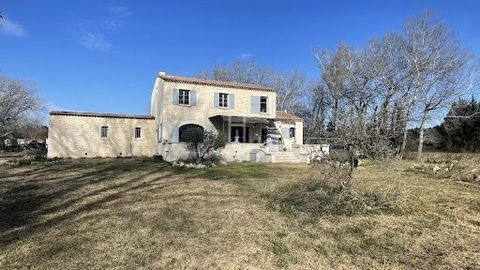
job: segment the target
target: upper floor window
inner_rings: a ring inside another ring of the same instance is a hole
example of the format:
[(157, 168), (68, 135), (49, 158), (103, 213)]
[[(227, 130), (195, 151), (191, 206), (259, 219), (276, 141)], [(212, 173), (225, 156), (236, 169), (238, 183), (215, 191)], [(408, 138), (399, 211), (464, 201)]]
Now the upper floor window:
[(229, 94), (223, 93), (219, 93), (219, 100), (218, 98), (219, 103), (218, 106), (222, 108), (228, 108), (228, 98)]
[(290, 138), (294, 138), (295, 136), (295, 128), (291, 127), (289, 130), (289, 136)]
[(135, 137), (136, 139), (140, 139), (141, 137), (141, 129), (140, 127), (136, 127), (135, 130)]
[(178, 93), (179, 95), (178, 99), (178, 103), (184, 105), (190, 105), (190, 90), (180, 89)]
[(266, 113), (267, 111), (267, 107), (268, 99), (269, 98), (261, 96), (263, 97), (260, 97), (260, 112)]
[(101, 129), (101, 138), (107, 138), (108, 136), (108, 126), (102, 126)]

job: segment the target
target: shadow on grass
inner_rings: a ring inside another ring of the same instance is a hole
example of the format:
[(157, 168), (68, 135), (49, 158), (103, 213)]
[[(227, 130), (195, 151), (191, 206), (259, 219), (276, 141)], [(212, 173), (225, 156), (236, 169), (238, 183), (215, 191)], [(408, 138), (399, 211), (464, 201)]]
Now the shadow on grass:
[[(76, 161), (70, 164), (62, 164), (45, 167), (41, 165), (31, 166), (27, 169), (18, 173), (6, 174), (0, 182), (0, 238), (0, 247), (6, 246), (20, 240), (46, 231), (64, 222), (72, 220), (85, 213), (102, 207), (106, 204), (120, 199), (127, 193), (141, 190), (174, 174), (166, 164), (142, 160), (122, 160), (118, 161), (98, 160), (91, 160), (87, 161)], [(138, 176), (119, 182), (117, 179), (130, 172), (138, 172)], [(86, 193), (81, 193), (80, 189), (85, 188), (94, 189)], [(54, 214), (54, 217), (46, 218), (45, 214)], [(66, 177), (56, 175), (68, 173)], [(96, 188), (98, 183), (106, 185)]]
[[(279, 169), (265, 165), (242, 163), (220, 167), (200, 169), (194, 169), (179, 167), (172, 167), (167, 163), (155, 162), (149, 159), (89, 159), (87, 160), (68, 160), (61, 164), (42, 164), (10, 169), (3, 173), (0, 183), (0, 248), (34, 235), (43, 233), (63, 223), (77, 221), (79, 217), (105, 207), (114, 203), (120, 205), (125, 202), (125, 198), (134, 193), (160, 193), (162, 189), (176, 185), (188, 184), (191, 179), (207, 180), (223, 180), (232, 181), (240, 188), (250, 188), (243, 179), (262, 179), (271, 176)], [(171, 224), (182, 223), (190, 223), (185, 216), (182, 220), (176, 220), (172, 217), (163, 224), (159, 221), (159, 228), (168, 228)], [(195, 194), (224, 197), (241, 196), (237, 194)], [(163, 213), (168, 217), (174, 214), (173, 209), (164, 209)], [(193, 194), (178, 194), (174, 196), (185, 196)]]

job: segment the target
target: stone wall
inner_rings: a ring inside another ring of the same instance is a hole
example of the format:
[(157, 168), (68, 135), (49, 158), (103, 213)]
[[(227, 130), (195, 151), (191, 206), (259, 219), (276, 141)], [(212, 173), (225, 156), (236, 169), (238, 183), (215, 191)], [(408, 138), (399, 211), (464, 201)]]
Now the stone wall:
[[(250, 160), (250, 152), (256, 149), (262, 149), (265, 151), (264, 145), (260, 143), (228, 143), (225, 147), (220, 150), (219, 153), (224, 161), (231, 162), (241, 162)], [(175, 161), (187, 159), (190, 155), (190, 152), (186, 148), (186, 143), (163, 143), (163, 147), (165, 150), (163, 154), (164, 159), (168, 161)]]
[(327, 157), (328, 157), (329, 153), (329, 149), (330, 145), (328, 144), (304, 144), (299, 148), (299, 152), (308, 156), (309, 161), (316, 158)]
[[(48, 153), (48, 157), (70, 157), (74, 158), (91, 157), (144, 156), (154, 156), (156, 148), (156, 140), (155, 123), (154, 119), (122, 118), (105, 117), (62, 115), (50, 115), (49, 124), (49, 132), (47, 141)], [(107, 138), (101, 138), (101, 126), (108, 126), (108, 134)], [(135, 127), (141, 127), (141, 138), (135, 139)]]

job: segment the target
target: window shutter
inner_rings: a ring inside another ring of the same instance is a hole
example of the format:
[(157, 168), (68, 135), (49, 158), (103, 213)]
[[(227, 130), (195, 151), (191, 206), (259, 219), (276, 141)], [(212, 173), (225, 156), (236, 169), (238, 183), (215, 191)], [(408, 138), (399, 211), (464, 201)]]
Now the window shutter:
[(235, 96), (234, 94), (230, 94), (228, 95), (229, 99), (229, 107), (230, 109), (234, 109), (235, 107)]
[(173, 104), (178, 105), (179, 103), (179, 91), (178, 89), (174, 89), (173, 92)]
[(197, 102), (197, 97), (196, 92), (195, 90), (191, 90), (190, 93), (190, 105), (192, 106), (196, 106)]
[(251, 96), (251, 112), (254, 113), (259, 113), (260, 111), (260, 96)]
[(266, 97), (266, 112), (264, 113), (269, 113), (270, 102), (268, 101), (270, 101), (268, 97)]
[(173, 123), (171, 126), (171, 139), (170, 141), (175, 143), (178, 142), (179, 142), (179, 127), (178, 123)]
[(219, 93), (214, 93), (214, 107), (217, 108), (219, 107)]
[(285, 127), (281, 129), (282, 137), (285, 138), (289, 138), (289, 128), (285, 128)]

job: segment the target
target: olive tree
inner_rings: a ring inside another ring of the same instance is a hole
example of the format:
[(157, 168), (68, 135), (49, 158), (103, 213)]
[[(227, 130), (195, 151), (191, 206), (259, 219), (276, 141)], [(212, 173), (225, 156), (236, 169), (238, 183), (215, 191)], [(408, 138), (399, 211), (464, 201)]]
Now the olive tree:
[(182, 135), (182, 140), (187, 144), (187, 148), (190, 152), (194, 154), (196, 160), (199, 162), (211, 155), (213, 151), (223, 148), (225, 145), (225, 139), (223, 135), (210, 131), (204, 131), (203, 128), (196, 127), (192, 127), (186, 129)]

